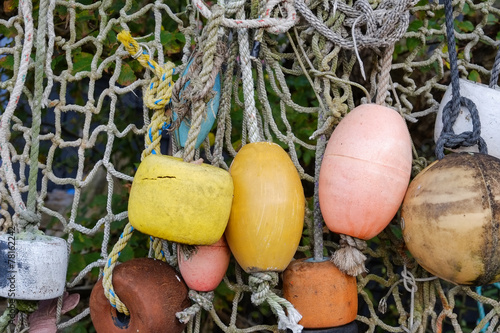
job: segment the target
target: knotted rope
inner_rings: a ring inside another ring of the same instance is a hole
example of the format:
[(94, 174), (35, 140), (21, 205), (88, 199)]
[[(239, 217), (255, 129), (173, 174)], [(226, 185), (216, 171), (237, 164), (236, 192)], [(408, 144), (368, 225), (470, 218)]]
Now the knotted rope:
[(185, 324), (189, 322), (202, 308), (206, 311), (210, 311), (213, 307), (214, 291), (206, 292), (199, 292), (192, 290), (188, 291), (188, 296), (194, 303), (193, 305), (180, 312), (177, 312), (176, 315), (180, 322)]
[[(223, 17), (220, 24), (225, 27), (229, 28), (246, 29), (260, 29), (262, 28), (273, 34), (279, 34), (287, 31), (296, 24), (297, 18), (296, 12), (293, 4), (293, 0), (270, 0), (266, 2), (263, 15), (256, 19), (246, 19), (241, 16), (235, 19), (231, 19)], [(214, 15), (214, 10), (215, 6), (212, 7), (212, 11), (200, 0), (193, 0), (193, 5), (205, 18), (209, 19)], [(232, 1), (225, 6), (229, 13), (243, 7), (244, 1)], [(281, 18), (274, 18), (270, 17), (278, 5), (280, 7), (282, 13), (287, 13)]]
[(367, 271), (364, 264), (366, 257), (361, 251), (365, 250), (367, 246), (365, 241), (357, 238), (352, 237), (347, 235), (341, 234), (340, 244), (340, 248), (336, 250), (332, 256), (331, 261), (342, 271), (347, 274), (352, 276), (356, 276)]
[(170, 122), (171, 114), (170, 110), (165, 111), (165, 107), (167, 107), (171, 100), (173, 85), (172, 76), (175, 72), (175, 66), (172, 62), (168, 62), (163, 66), (159, 66), (131, 35), (129, 31), (124, 30), (118, 34), (117, 38), (123, 45), (130, 55), (137, 59), (142, 66), (151, 70), (154, 75), (143, 97), (145, 105), (150, 109), (155, 110), (151, 120), (146, 137), (146, 148), (142, 154), (142, 159), (151, 153), (155, 154), (161, 138), (161, 133), (165, 128), (167, 123)]
[[(444, 3), (446, 23), (447, 38), (450, 67), (450, 71), (452, 90), (452, 98), (445, 106), (442, 113), (443, 129), (436, 143), (435, 153), (438, 159), (444, 158), (444, 146), (453, 149), (458, 148), (462, 146), (467, 147), (478, 144), (479, 152), (487, 154), (487, 147), (485, 142), (481, 135), (481, 125), (477, 108), (473, 101), (460, 95), (460, 88), (458, 64), (454, 31), (453, 7), (451, 0), (445, 0)], [(469, 111), (473, 127), (473, 131), (466, 131), (459, 134), (454, 133), (453, 126), (460, 113), (461, 106), (466, 107)]]
[[(383, 47), (388, 48), (392, 46), (399, 40), (407, 30), (410, 20), (409, 9), (418, 1), (412, 0), (390, 0), (382, 1), (374, 10), (367, 0), (358, 0), (352, 7), (342, 2), (335, 0), (333, 10), (333, 17), (338, 11), (345, 15), (343, 22), (344, 27), (340, 27), (340, 31), (335, 31), (331, 29), (321, 20), (312, 11), (303, 0), (295, 0), (295, 8), (315, 30), (332, 42), (336, 45), (346, 49), (350, 49), (355, 51), (360, 67), (362, 75), (365, 80), (364, 66), (358, 51), (365, 48), (379, 48)], [(362, 27), (367, 31), (363, 33)]]
[[(256, 273), (252, 273), (249, 277), (249, 285), (251, 292), (252, 290), (251, 300), (254, 305), (258, 306), (265, 302), (269, 304), (273, 313), (278, 317), (278, 329), (283, 330), (290, 329), (293, 333), (302, 331), (303, 326), (299, 325), (298, 323), (302, 317), (289, 301), (275, 294), (271, 289), (276, 286), (279, 280), (278, 274), (275, 272), (258, 272)], [(283, 309), (284, 307), (286, 310), (286, 314)]]

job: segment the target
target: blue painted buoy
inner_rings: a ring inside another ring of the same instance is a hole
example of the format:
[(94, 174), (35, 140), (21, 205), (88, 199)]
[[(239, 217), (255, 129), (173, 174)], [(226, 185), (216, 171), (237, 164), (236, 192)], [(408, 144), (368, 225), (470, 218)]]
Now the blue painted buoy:
[[(214, 85), (212, 89), (215, 94), (207, 103), (207, 113), (206, 117), (203, 121), (201, 127), (200, 132), (197, 138), (195, 148), (198, 149), (208, 135), (214, 124), (218, 110), (220, 101), (221, 93), (221, 87), (220, 74), (217, 74)], [(191, 120), (186, 117), (175, 131), (176, 141), (181, 145), (179, 146), (184, 147), (188, 137), (188, 133), (191, 127)], [(183, 75), (187, 75), (186, 74), (192, 62), (192, 60), (188, 65), (183, 74)], [(172, 117), (174, 121), (177, 119), (177, 115), (174, 109)], [(190, 81), (185, 84), (185, 88), (189, 85)], [(182, 97), (182, 90), (181, 92), (181, 99)]]

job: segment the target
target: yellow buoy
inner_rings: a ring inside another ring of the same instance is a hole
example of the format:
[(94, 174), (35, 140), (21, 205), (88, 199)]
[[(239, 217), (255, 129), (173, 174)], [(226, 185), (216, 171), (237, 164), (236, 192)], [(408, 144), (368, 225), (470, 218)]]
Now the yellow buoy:
[(228, 221), (233, 195), (233, 184), (230, 174), (225, 170), (206, 164), (198, 165), (184, 162), (180, 159), (164, 155), (148, 155), (141, 163), (134, 178), (131, 190), (128, 208), (129, 219), (132, 226), (142, 232), (152, 236), (180, 243), (195, 245), (209, 245), (215, 243), (222, 237)]
[(234, 197), (229, 221), (226, 231), (226, 238), (231, 250), (239, 264), (246, 272), (283, 271), (291, 261), (297, 249), (302, 233), (304, 216), (305, 202), (301, 181), (298, 173), (288, 154), (278, 145), (265, 142), (246, 144), (237, 154), (230, 168), (230, 172), (234, 183)]

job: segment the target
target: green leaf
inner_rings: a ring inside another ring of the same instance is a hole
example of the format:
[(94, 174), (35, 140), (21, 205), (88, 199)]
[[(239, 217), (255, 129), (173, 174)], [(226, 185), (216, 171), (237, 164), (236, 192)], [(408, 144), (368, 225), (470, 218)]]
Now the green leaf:
[(406, 45), (408, 49), (410, 52), (414, 50), (414, 49), (420, 45), (420, 40), (417, 38), (407, 38), (406, 43)]
[(457, 27), (461, 30), (465, 32), (470, 32), (474, 31), (474, 24), (469, 21), (462, 21), (457, 23)]
[(79, 72), (88, 71), (92, 70), (91, 69), (91, 64), (93, 59), (93, 55), (89, 53), (83, 52), (79, 53), (75, 53), (73, 58), (73, 62), (74, 64), (72, 74), (74, 75)]
[(481, 79), (480, 74), (475, 70), (473, 70), (469, 73), (468, 78), (470, 80), (479, 83), (481, 83)]
[(417, 30), (423, 26), (423, 21), (419, 20), (415, 20), (411, 22), (408, 27), (408, 31), (414, 31), (412, 32), (419, 31)]
[(465, 3), (463, 8), (462, 13), (464, 15), (468, 15), (471, 11), (469, 4)]
[(14, 59), (13, 55), (8, 55), (6, 56), (2, 56), (0, 59), (0, 68), (9, 70), (13, 70), (14, 64)]
[(130, 66), (126, 63), (122, 63), (122, 65), (119, 77), (117, 81), (118, 84), (125, 86), (127, 86), (133, 83), (137, 78), (134, 73), (134, 72)]

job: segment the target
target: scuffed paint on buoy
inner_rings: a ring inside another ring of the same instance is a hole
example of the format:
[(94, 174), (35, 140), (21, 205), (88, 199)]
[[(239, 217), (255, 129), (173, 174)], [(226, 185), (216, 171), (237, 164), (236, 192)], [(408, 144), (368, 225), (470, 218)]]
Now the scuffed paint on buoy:
[(421, 266), (431, 273), (445, 280), (462, 285), (484, 285), (500, 281), (500, 160), (492, 156), (478, 153), (457, 153), (448, 155), (430, 165), (416, 176), (410, 184), (402, 206), (401, 225), (404, 239), (409, 251)]
[(55, 298), (61, 296), (64, 292), (68, 262), (67, 242), (62, 238), (24, 232), (17, 234), (13, 234), (5, 233), (0, 235), (0, 296), (6, 298), (28, 300), (43, 300)]

